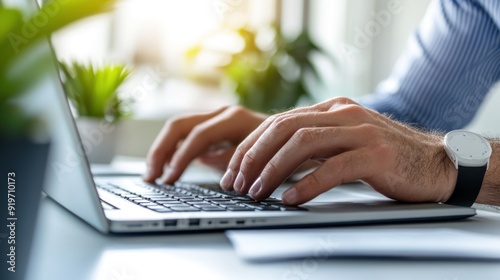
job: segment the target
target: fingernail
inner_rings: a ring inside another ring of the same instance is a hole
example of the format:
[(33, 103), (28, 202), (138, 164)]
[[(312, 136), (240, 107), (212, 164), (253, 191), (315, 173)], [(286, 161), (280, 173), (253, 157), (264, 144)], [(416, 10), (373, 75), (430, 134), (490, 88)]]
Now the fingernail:
[(253, 197), (257, 194), (258, 194), (262, 187), (261, 177), (259, 177), (254, 183), (251, 187), (249, 191), (250, 196)]
[(283, 192), (282, 199), (285, 204), (295, 204), (298, 200), (298, 194), (295, 188), (292, 187), (284, 193)]
[(245, 180), (243, 174), (240, 172), (239, 172), (234, 183), (233, 188), (237, 191), (239, 192), (242, 188), (244, 186)]
[(233, 180), (233, 172), (229, 169), (227, 169), (227, 170), (223, 176), (220, 182), (221, 187), (226, 190), (229, 190), (230, 188), (230, 186)]

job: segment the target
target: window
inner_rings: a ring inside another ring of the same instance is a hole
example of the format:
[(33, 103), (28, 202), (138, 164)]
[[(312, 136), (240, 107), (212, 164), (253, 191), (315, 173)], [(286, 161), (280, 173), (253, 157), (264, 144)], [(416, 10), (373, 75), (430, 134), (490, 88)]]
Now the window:
[[(222, 105), (235, 103), (235, 97), (228, 90), (218, 84), (200, 86), (189, 79), (202, 73), (210, 79), (210, 72), (203, 68), (193, 69), (186, 64), (185, 53), (187, 49), (206, 37), (227, 27), (243, 25), (260, 26), (270, 24), (277, 16), (282, 18), (282, 30), (289, 36), (294, 36), (303, 28), (307, 28), (315, 41), (335, 57), (339, 64), (333, 69), (321, 60), (316, 61), (327, 84), (318, 90), (317, 99), (324, 99), (339, 95), (355, 97), (371, 92), (378, 81), (388, 75), (392, 65), (404, 46), (407, 37), (419, 21), (429, 1), (377, 0), (185, 0), (121, 0), (114, 12), (84, 20), (57, 34), (54, 40), (58, 55), (63, 60), (89, 61), (95, 63), (106, 61), (118, 61), (133, 65), (136, 72), (124, 91), (138, 97), (136, 118), (163, 118), (180, 112), (211, 109)], [(400, 5), (401, 13), (392, 17), (389, 24), (378, 31), (371, 25), (377, 22), (377, 14), (387, 8), (391, 1)], [(361, 46), (355, 46), (359, 36), (367, 36), (368, 42)], [(355, 47), (355, 55), (349, 54), (349, 47)], [(282, 14), (276, 13), (276, 6), (281, 6)], [(371, 28), (373, 34), (367, 35), (365, 30)], [(226, 46), (230, 44), (222, 40), (218, 43)], [(151, 81), (157, 82), (153, 87)]]

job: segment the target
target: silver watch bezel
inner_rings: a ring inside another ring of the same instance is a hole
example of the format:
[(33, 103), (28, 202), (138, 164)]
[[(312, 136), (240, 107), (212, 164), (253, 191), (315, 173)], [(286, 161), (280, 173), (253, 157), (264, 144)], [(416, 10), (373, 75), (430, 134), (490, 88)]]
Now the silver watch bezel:
[[(458, 169), (458, 166), (471, 167), (478, 167), (490, 164), (488, 163), (491, 156), (492, 151), (490, 143), (482, 136), (479, 134), (465, 130), (454, 130), (447, 133), (444, 138), (444, 146), (446, 153), (457, 169)], [(451, 148), (452, 144), (456, 146), (457, 145), (464, 145), (464, 143), (456, 142), (461, 140), (458, 138), (451, 137), (457, 134), (466, 134), (463, 136), (475, 136), (481, 139), (485, 149), (482, 155), (475, 155), (478, 157), (472, 158), (464, 157), (457, 153)]]

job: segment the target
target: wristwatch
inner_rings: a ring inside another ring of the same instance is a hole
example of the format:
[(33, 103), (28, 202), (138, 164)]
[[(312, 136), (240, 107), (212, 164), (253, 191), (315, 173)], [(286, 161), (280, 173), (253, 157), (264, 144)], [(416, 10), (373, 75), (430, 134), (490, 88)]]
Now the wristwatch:
[(448, 204), (469, 207), (473, 204), (479, 194), (485, 173), (488, 167), (489, 161), (492, 151), (491, 147), (488, 141), (480, 135), (475, 133), (463, 130), (455, 130), (446, 134), (444, 138), (444, 147), (447, 154), (458, 170), (457, 182), (454, 191), (449, 200), (444, 203)]

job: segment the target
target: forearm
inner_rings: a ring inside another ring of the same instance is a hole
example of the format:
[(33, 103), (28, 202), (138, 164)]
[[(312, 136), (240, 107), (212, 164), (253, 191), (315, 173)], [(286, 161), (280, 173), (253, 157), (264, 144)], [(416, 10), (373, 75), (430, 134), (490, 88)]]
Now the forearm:
[(483, 182), (482, 187), (476, 202), (479, 203), (493, 205), (500, 205), (500, 140), (497, 139), (493, 140), (489, 140), (492, 148), (492, 155), (490, 160), (489, 167), (487, 171)]

